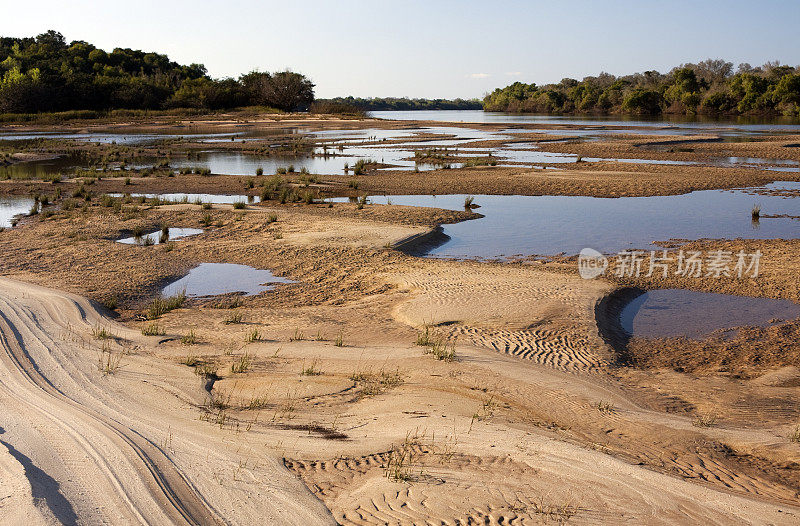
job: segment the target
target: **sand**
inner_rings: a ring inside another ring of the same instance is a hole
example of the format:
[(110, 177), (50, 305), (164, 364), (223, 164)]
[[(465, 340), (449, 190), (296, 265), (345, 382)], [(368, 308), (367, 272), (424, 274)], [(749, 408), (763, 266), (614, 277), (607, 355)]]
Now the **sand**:
[[(30, 219), (0, 235), (0, 522), (6, 523), (453, 524), (565, 523), (592, 524), (791, 524), (800, 521), (800, 450), (790, 437), (798, 419), (800, 369), (776, 362), (765, 368), (742, 364), (749, 376), (711, 370), (689, 372), (673, 367), (633, 368), (620, 366), (616, 352), (600, 337), (595, 316), (598, 303), (618, 286), (655, 284), (580, 279), (571, 260), (527, 264), (434, 260), (411, 257), (392, 247), (441, 223), (469, 219), (470, 213), (376, 205), (253, 205), (242, 211), (215, 205), (213, 223), (204, 234), (171, 243), (169, 248), (122, 245), (113, 241), (137, 227), (196, 226), (204, 212), (196, 205), (173, 205), (116, 213), (95, 203), (87, 209)], [(163, 284), (203, 261), (248, 264), (296, 281), (239, 302), (194, 300), (154, 321), (141, 320), (146, 304)], [(602, 192), (671, 191), (686, 185), (733, 185), (740, 171), (710, 171), (707, 182), (697, 181), (696, 172), (649, 166), (641, 170), (548, 172), (534, 175), (536, 188)], [(402, 186), (406, 177), (370, 175), (364, 184), (416, 192), (440, 183), (453, 192), (481, 179), (488, 190), (524, 176), (513, 168), (440, 171)], [(792, 242), (756, 242), (778, 262), (746, 292), (767, 297), (797, 298)], [(437, 360), (418, 339), (427, 336), (456, 352), (453, 361)], [(195, 180), (179, 177), (136, 181), (137, 187), (162, 189)], [(699, 281), (694, 288), (723, 291), (735, 284)], [(112, 297), (119, 301), (115, 313), (99, 305)], [(102, 180), (94, 187), (109, 190), (122, 182)], [(161, 336), (144, 336), (141, 331), (155, 323)], [(20, 191), (29, 183), (2, 183)], [(376, 123), (347, 121), (353, 127)]]

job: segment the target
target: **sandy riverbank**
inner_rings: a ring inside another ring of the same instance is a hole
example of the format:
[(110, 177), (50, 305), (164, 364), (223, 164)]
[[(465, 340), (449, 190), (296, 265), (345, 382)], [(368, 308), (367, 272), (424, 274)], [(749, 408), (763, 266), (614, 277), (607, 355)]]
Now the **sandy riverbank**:
[[(0, 234), (0, 364), (0, 474), (3, 478), (0, 514), (36, 523), (83, 521), (250, 523), (266, 520), (293, 524), (470, 523), (717, 523), (797, 523), (800, 451), (791, 437), (798, 420), (800, 370), (777, 362), (761, 368), (742, 362), (746, 376), (706, 370), (680, 372), (672, 364), (627, 368), (598, 332), (595, 307), (619, 286), (690, 286), (686, 283), (624, 282), (580, 279), (571, 260), (512, 264), (419, 259), (392, 249), (398, 241), (427, 232), (437, 224), (470, 219), (471, 213), (395, 206), (263, 203), (235, 211), (231, 206), (103, 204), (95, 197), (86, 205), (33, 217)], [(761, 171), (663, 167), (519, 174), (519, 169), (491, 167), (362, 177), (360, 189), (405, 193), (440, 185), (440, 192), (499, 188), (525, 176), (536, 181), (519, 192), (667, 192), (694, 185), (739, 186), (739, 181), (782, 176)], [(162, 286), (201, 262), (231, 262), (265, 268), (296, 282), (256, 296), (193, 300), (153, 320), (139, 319)], [(781, 265), (765, 266), (765, 276), (744, 292), (771, 297), (797, 297), (791, 242), (755, 242)], [(179, 176), (134, 179), (133, 191), (235, 189), (242, 177)], [(147, 231), (161, 226), (205, 228), (205, 233), (155, 246), (124, 245), (114, 241), (140, 227)], [(120, 180), (104, 179), (91, 185), (95, 193), (132, 189)], [(342, 175), (315, 184), (346, 193)], [(13, 181), (0, 186), (20, 192), (44, 183)], [(432, 350), (455, 353), (452, 360), (437, 360)], [(78, 185), (66, 182), (55, 185), (66, 193)], [(100, 305), (114, 300), (117, 314)]]

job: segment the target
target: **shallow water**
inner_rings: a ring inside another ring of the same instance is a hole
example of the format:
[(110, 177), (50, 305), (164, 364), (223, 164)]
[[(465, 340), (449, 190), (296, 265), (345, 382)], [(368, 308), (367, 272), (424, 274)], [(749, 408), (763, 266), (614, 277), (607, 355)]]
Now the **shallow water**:
[[(172, 169), (201, 168), (222, 175), (254, 175), (260, 167), (266, 174), (274, 174), (279, 169), (293, 165), (296, 171), (304, 169), (313, 174), (343, 174), (345, 165), (351, 166), (359, 159), (371, 159), (390, 165), (388, 169), (425, 171), (435, 169), (435, 165), (414, 162), (414, 150), (445, 147), (451, 149), (451, 155), (470, 157), (491, 154), (505, 163), (517, 163), (530, 167), (546, 164), (576, 163), (578, 155), (548, 152), (528, 143), (517, 143), (494, 148), (470, 148), (471, 143), (490, 140), (508, 141), (515, 137), (509, 134), (526, 130), (487, 131), (455, 126), (429, 126), (414, 128), (387, 130), (374, 128), (362, 130), (329, 130), (305, 133), (313, 138), (329, 140), (328, 146), (314, 149), (314, 155), (282, 156), (269, 156), (214, 149), (198, 153), (196, 158), (172, 157), (170, 164)], [(99, 142), (125, 141), (129, 144), (162, 140), (167, 138), (184, 137), (208, 142), (266, 136), (256, 131), (221, 134), (185, 134), (180, 136), (161, 134), (106, 134), (96, 133), (68, 134), (30, 134), (30, 136), (53, 136)], [(715, 166), (755, 168), (792, 172), (800, 170), (800, 163), (794, 160), (723, 157), (706, 162), (642, 159), (584, 158), (586, 162), (615, 161), (619, 162), (682, 165), (710, 164)], [(87, 163), (79, 158), (63, 157), (58, 159), (20, 163), (0, 168), (0, 178), (42, 178), (59, 173), (68, 174), (78, 168), (88, 169)], [(141, 158), (133, 161), (132, 168), (146, 168), (158, 163), (160, 159)], [(587, 137), (604, 130), (567, 130)], [(385, 139), (409, 139), (401, 144), (379, 143)], [(441, 137), (420, 139), (419, 134), (435, 134)], [(534, 147), (534, 150), (521, 150), (520, 146)], [(776, 164), (781, 166), (767, 168), (764, 164)], [(23, 135), (6, 135), (17, 139)], [(379, 144), (364, 144), (377, 141)], [(714, 133), (725, 133), (724, 129)]]
[(27, 198), (10, 197), (6, 196), (0, 196), (0, 228), (8, 228), (12, 226), (12, 220), (16, 215), (23, 214), (27, 214), (32, 208), (34, 203), (33, 199)]
[[(672, 239), (735, 238), (767, 239), (800, 237), (800, 222), (787, 218), (763, 218), (754, 225), (751, 216), (752, 205), (760, 204), (762, 215), (775, 214), (799, 215), (798, 199), (775, 196), (753, 195), (740, 191), (710, 190), (675, 196), (604, 198), (565, 196), (512, 196), (476, 195), (474, 201), (484, 218), (442, 226), (443, 233), (450, 237), (447, 242), (429, 251), (427, 256), (455, 258), (509, 258), (515, 256), (576, 254), (588, 246), (609, 255), (629, 248), (658, 249), (652, 242)], [(404, 195), (400, 196), (371, 196), (370, 202), (384, 204), (388, 201), (398, 205), (424, 206), (463, 210), (465, 195)], [(785, 182), (766, 185), (770, 189), (800, 189), (800, 183)]]
[(225, 263), (203, 263), (189, 271), (188, 275), (173, 282), (162, 289), (163, 296), (171, 296), (184, 291), (189, 296), (209, 296), (240, 292), (246, 295), (254, 295), (274, 288), (270, 284), (287, 283), (293, 282), (285, 278), (275, 276), (268, 270), (257, 269), (244, 265)]
[(74, 133), (48, 132), (26, 132), (18, 133), (10, 132), (6, 133), (0, 132), (0, 141), (25, 141), (37, 139), (64, 139), (105, 144), (136, 145), (152, 144), (161, 141), (182, 138), (197, 140), (228, 140), (232, 137), (241, 135), (241, 133), (190, 133), (186, 134), (129, 132), (125, 134), (105, 132), (84, 132)]
[[(130, 237), (117, 240), (117, 242), (125, 244), (145, 245), (146, 244), (161, 244), (161, 231), (159, 230), (144, 235), (138, 238), (134, 237)], [(164, 241), (166, 242), (203, 233), (203, 229), (191, 228), (169, 228), (168, 233), (168, 238)]]
[(394, 165), (399, 169), (412, 170), (416, 168), (421, 171), (430, 170), (435, 166), (423, 163), (415, 163), (411, 149), (402, 149), (389, 145), (385, 147), (345, 147), (341, 149), (328, 149), (328, 155), (324, 155), (324, 150), (320, 148), (315, 149), (316, 156), (280, 157), (270, 157), (226, 151), (208, 151), (199, 153), (192, 159), (171, 160), (171, 168), (208, 168), (213, 174), (230, 175), (254, 175), (260, 167), (266, 175), (275, 174), (279, 168), (288, 168), (291, 164), (298, 173), (304, 168), (311, 174), (343, 174), (345, 165), (351, 167), (360, 159), (372, 159), (382, 163)]
[(419, 110), (415, 111), (371, 111), (370, 116), (384, 119), (407, 120), (424, 120), (448, 122), (483, 123), (507, 123), (511, 124), (526, 123), (549, 124), (647, 127), (657, 126), (696, 129), (724, 128), (748, 132), (754, 132), (771, 130), (775, 131), (796, 132), (800, 131), (800, 120), (795, 118), (761, 119), (694, 119), (681, 116), (664, 116), (647, 120), (638, 117), (610, 116), (606, 117), (515, 114), (496, 112), (485, 112), (481, 110)]
[[(143, 197), (147, 199), (157, 198), (178, 203), (184, 203), (196, 204), (200, 202), (204, 203), (219, 204), (233, 204), (238, 202), (255, 203), (260, 202), (260, 197), (256, 196), (238, 195), (198, 194), (200, 193), (165, 193), (161, 194), (147, 193), (134, 193), (129, 195), (134, 198)], [(113, 197), (121, 197), (125, 194), (114, 193), (109, 195)]]
[(21, 162), (5, 166), (0, 166), (0, 179), (10, 178), (15, 179), (23, 179), (32, 178), (41, 179), (54, 174), (70, 172), (86, 164), (77, 157), (69, 156), (64, 156), (53, 159)]
[(743, 326), (767, 326), (778, 320), (791, 320), (800, 316), (800, 305), (790, 301), (700, 292), (678, 289), (663, 289), (649, 291), (637, 297), (625, 306), (620, 315), (620, 321), (623, 329), (630, 335), (636, 337), (653, 338), (685, 336), (691, 338), (701, 337), (719, 329), (726, 329)]

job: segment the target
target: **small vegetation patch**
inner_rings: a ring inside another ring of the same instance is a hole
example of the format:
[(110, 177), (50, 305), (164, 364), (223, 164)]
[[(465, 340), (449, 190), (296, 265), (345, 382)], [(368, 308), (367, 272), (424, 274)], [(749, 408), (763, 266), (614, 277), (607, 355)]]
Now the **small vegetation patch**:
[(249, 353), (245, 352), (242, 356), (235, 360), (231, 367), (231, 373), (243, 373), (247, 372), (250, 368), (252, 364), (252, 359)]
[(241, 312), (230, 312), (223, 321), (223, 323), (228, 324), (238, 324), (242, 323), (243, 316)]
[(253, 328), (253, 329), (247, 332), (245, 336), (245, 343), (251, 343), (259, 341), (263, 338), (257, 328)]
[(157, 323), (151, 323), (142, 327), (141, 331), (142, 335), (147, 336), (160, 336), (165, 335), (165, 329)]
[(116, 336), (107, 329), (98, 325), (92, 331), (93, 336), (97, 339), (101, 340), (116, 339)]
[(184, 303), (186, 299), (185, 291), (180, 293), (166, 298), (160, 297), (153, 300), (148, 306), (146, 312), (147, 319), (154, 320), (171, 311), (180, 308)]
[(706, 414), (704, 415), (699, 415), (692, 421), (692, 425), (696, 427), (706, 428), (711, 427), (716, 423), (717, 419), (716, 415), (710, 414)]
[(307, 367), (304, 360), (300, 375), (303, 376), (318, 376), (322, 374), (321, 370), (318, 367), (318, 359), (314, 358), (311, 362)]
[(594, 406), (602, 413), (606, 413), (606, 414), (615, 412), (614, 404), (612, 402), (604, 400), (599, 400)]
[(189, 332), (181, 337), (181, 343), (184, 345), (193, 345), (197, 343), (197, 338), (194, 330), (192, 328)]
[(359, 395), (363, 397), (374, 396), (385, 392), (390, 389), (398, 386), (402, 384), (404, 379), (398, 368), (394, 371), (388, 371), (382, 368), (377, 374), (370, 370), (362, 371), (356, 371), (349, 377), (360, 390)]
[(98, 368), (103, 375), (113, 375), (118, 371), (121, 365), (121, 353), (115, 353), (106, 345), (104, 345), (98, 359)]

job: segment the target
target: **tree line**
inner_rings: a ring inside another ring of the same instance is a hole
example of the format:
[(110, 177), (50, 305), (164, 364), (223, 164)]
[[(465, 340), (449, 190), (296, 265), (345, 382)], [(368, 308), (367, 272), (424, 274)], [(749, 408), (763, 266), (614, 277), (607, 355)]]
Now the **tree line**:
[(768, 62), (758, 68), (742, 62), (735, 71), (732, 62), (710, 59), (694, 64), (683, 64), (664, 74), (652, 71), (619, 77), (606, 73), (578, 80), (566, 78), (557, 84), (537, 85), (518, 82), (495, 90), (484, 97), (483, 106), (486, 111), (605, 114), (624, 113), (644, 115), (672, 114), (747, 115), (775, 115), (800, 116), (800, 67), (783, 66), (778, 62)]
[(237, 78), (211, 79), (202, 64), (181, 65), (170, 60), (166, 55), (122, 48), (107, 52), (83, 41), (74, 41), (68, 44), (60, 33), (52, 30), (34, 37), (17, 38), (0, 37), (0, 113), (28, 113), (82, 110), (198, 108), (212, 110), (254, 105), (267, 106), (286, 111), (307, 108), (314, 100), (314, 84), (303, 75), (288, 71), (271, 73), (254, 71)]
[(326, 102), (354, 107), (364, 111), (435, 110), (479, 110), (484, 107), (479, 99), (444, 99), (400, 98), (393, 97), (381, 98), (357, 98), (349, 95), (348, 97), (338, 97), (325, 100)]

